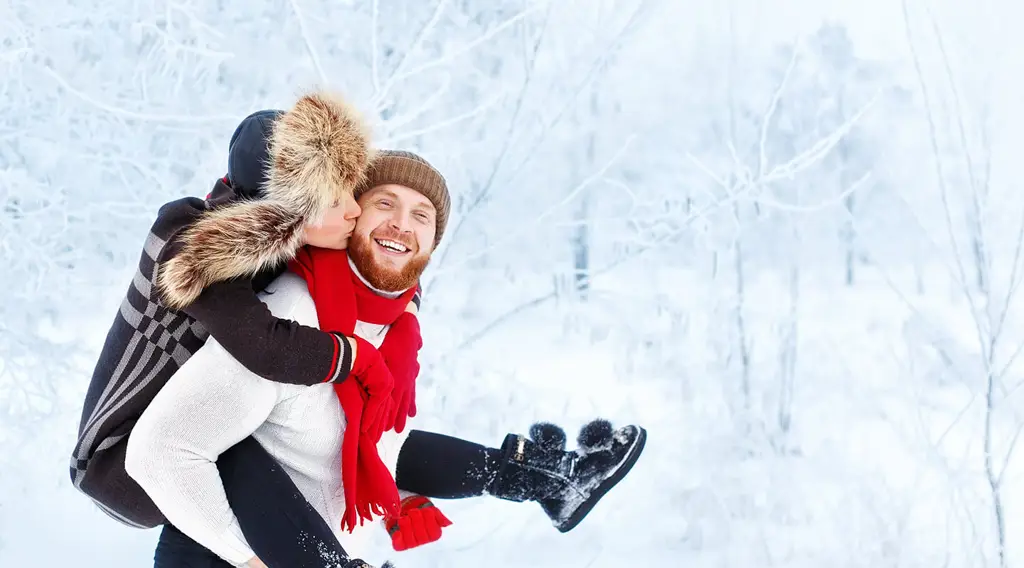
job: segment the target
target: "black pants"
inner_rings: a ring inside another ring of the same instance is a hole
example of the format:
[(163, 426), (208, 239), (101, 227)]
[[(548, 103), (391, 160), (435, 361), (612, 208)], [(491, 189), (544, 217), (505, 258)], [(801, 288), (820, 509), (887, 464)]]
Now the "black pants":
[[(247, 541), (261, 560), (270, 568), (309, 568), (323, 566), (325, 558), (340, 559), (348, 556), (322, 517), (305, 499), (280, 465), (254, 438), (250, 437), (221, 454), (217, 463), (228, 501)], [(456, 499), (481, 495), (495, 473), (500, 452), (475, 443), (439, 434), (412, 430), (402, 447), (397, 464), (396, 483), (400, 489), (433, 498)], [(154, 568), (230, 568), (230, 565), (171, 525), (165, 525), (154, 556)]]
[(168, 524), (162, 530), (154, 556), (154, 568), (233, 568), (231, 564), (223, 560), (216, 555), (200, 545), (173, 526)]

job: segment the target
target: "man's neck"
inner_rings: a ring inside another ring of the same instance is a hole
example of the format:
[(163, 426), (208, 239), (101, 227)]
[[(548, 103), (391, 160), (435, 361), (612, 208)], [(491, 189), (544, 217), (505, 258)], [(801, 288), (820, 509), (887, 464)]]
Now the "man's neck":
[(379, 295), (391, 299), (396, 299), (407, 291), (390, 292), (378, 289), (371, 285), (358, 269), (354, 263), (350, 254), (347, 259), (353, 272), (370, 290)]

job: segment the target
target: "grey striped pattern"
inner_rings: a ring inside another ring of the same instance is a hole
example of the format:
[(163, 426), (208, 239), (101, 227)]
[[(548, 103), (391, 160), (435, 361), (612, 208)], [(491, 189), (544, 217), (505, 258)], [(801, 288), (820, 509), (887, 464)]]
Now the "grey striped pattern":
[[(209, 335), (202, 325), (183, 314), (159, 306), (152, 297), (158, 257), (167, 242), (151, 231), (146, 240), (144, 251), (128, 292), (116, 316), (115, 327), (130, 329), (130, 334), (120, 337), (122, 349), (103, 390), (97, 397), (82, 424), (78, 441), (71, 458), (71, 475), (74, 485), (81, 490), (89, 469), (90, 461), (95, 454), (111, 448), (122, 442), (127, 436), (123, 431), (125, 405), (130, 402), (134, 406), (138, 405), (137, 395), (156, 381), (165, 381), (198, 350)], [(123, 523), (135, 527), (141, 526), (94, 498), (93, 499), (104, 512)], [(129, 417), (131, 424), (138, 417)]]

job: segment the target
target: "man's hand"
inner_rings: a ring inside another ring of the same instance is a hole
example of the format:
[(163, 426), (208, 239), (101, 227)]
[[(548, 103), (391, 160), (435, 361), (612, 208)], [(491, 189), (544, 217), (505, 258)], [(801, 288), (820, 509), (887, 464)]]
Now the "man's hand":
[(420, 546), (440, 539), (442, 528), (452, 525), (451, 521), (425, 497), (419, 495), (405, 498), (401, 505), (401, 512), (398, 517), (387, 519), (385, 525), (392, 539), (393, 548), (397, 551), (401, 551)]
[(258, 557), (254, 557), (248, 561), (245, 566), (248, 568), (268, 568), (266, 564), (264, 564)]
[(356, 349), (351, 374), (359, 383), (367, 393), (368, 397), (365, 404), (361, 420), (361, 432), (370, 434), (374, 439), (379, 439), (381, 434), (384, 430), (385, 422), (392, 410), (392, 391), (394, 387), (394, 378), (379, 351), (370, 343), (359, 337), (355, 337)]
[(394, 404), (385, 421), (384, 432), (393, 429), (398, 433), (404, 432), (407, 418), (416, 416), (415, 394), (415, 385), (420, 369), (417, 356), (423, 344), (418, 319), (410, 311), (400, 315), (392, 324), (384, 338), (379, 351), (394, 379), (394, 389), (392, 395)]

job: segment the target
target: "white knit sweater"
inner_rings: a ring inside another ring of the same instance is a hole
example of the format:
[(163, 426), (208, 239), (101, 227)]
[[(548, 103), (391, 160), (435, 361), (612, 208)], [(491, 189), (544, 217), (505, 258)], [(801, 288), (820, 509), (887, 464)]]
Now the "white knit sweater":
[[(143, 487), (170, 522), (183, 532), (234, 566), (243, 565), (254, 556), (229, 506), (215, 462), (221, 453), (251, 434), (279, 462), (311, 505), (321, 514), (350, 555), (361, 556), (367, 530), (383, 530), (375, 523), (357, 527), (351, 535), (339, 528), (344, 510), (340, 458), (344, 417), (332, 385), (302, 386), (270, 382), (248, 371), (212, 338), (178, 370), (149, 406), (134, 427), (127, 446), (126, 467), (129, 475)], [(275, 280), (261, 297), (274, 315), (317, 327), (316, 309), (303, 278), (288, 272)], [(403, 434), (385, 433), (378, 448), (384, 462), (394, 475), (398, 451), (409, 429)], [(357, 321), (356, 334), (378, 347), (388, 328)]]

